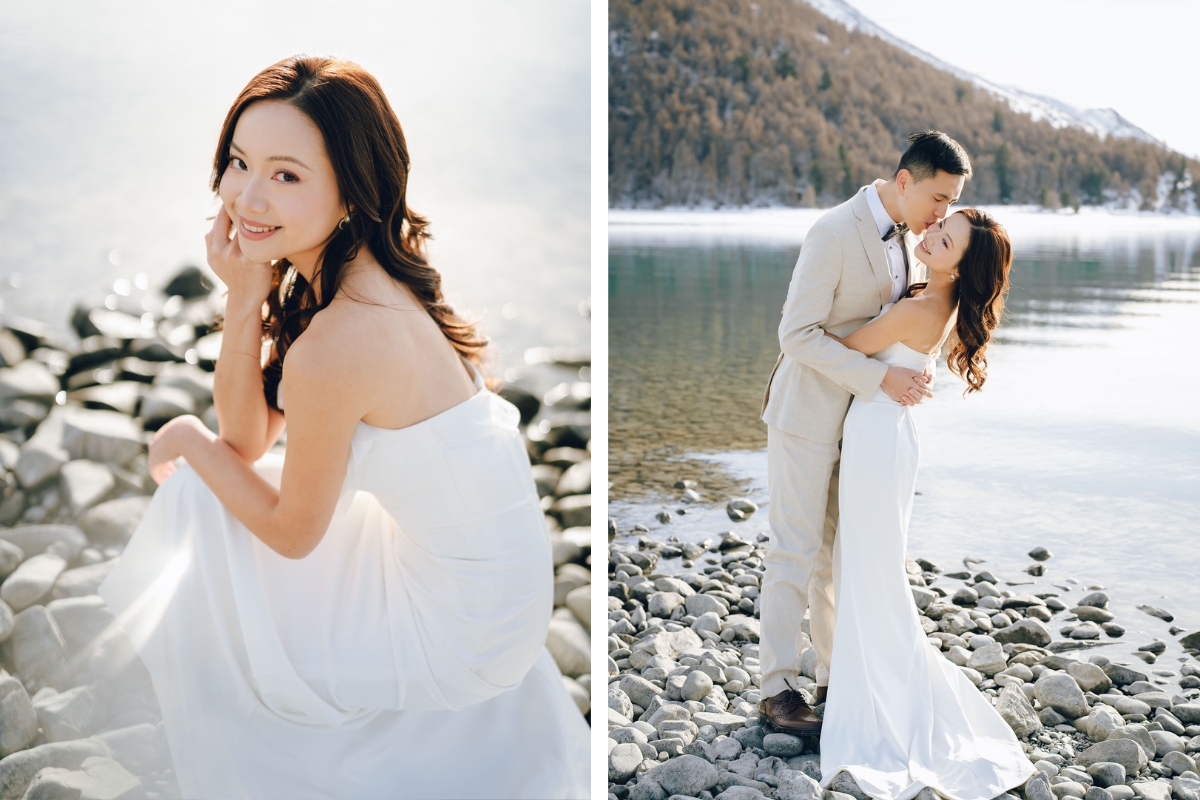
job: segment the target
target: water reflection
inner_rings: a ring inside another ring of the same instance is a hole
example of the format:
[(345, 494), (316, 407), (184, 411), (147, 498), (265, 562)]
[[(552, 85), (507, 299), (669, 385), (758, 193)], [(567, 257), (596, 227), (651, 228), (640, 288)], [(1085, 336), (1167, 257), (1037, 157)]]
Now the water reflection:
[[(622, 237), (610, 243), (609, 295), (610, 299), (610, 476), (612, 500), (675, 496), (671, 484), (684, 477), (703, 481), (715, 494), (745, 488), (747, 480), (711, 461), (685, 458), (684, 454), (765, 449), (765, 426), (757, 419), (763, 390), (778, 353), (777, 324), (800, 245), (785, 243), (677, 243)], [(1004, 348), (1015, 345), (1057, 348), (1112, 348), (1116, 359), (1139, 358), (1132, 348), (1144, 346), (1133, 332), (1164, 312), (1163, 307), (1200, 302), (1200, 231), (1182, 231), (1120, 234), (1085, 240), (1058, 237), (1018, 238), (1006, 315), (992, 352), (1009, 363)], [(939, 381), (948, 388), (954, 380), (941, 366)]]

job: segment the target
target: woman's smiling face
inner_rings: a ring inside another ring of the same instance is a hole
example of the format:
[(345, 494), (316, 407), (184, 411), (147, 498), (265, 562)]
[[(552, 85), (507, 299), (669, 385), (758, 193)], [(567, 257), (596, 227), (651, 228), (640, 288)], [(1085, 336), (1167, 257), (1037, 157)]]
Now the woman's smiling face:
[(230, 160), (220, 181), (219, 195), (230, 217), (243, 254), (252, 261), (263, 263), (286, 258), (311, 265), (347, 210), (340, 200), (336, 177), (319, 129), (303, 112), (283, 101), (267, 100), (254, 103), (244, 110), (236, 124), (229, 152)]
[(970, 235), (970, 225), (962, 215), (956, 212), (943, 220), (928, 227), (922, 240), (915, 248), (916, 257), (928, 266), (932, 272), (940, 272), (953, 274), (965, 251)]

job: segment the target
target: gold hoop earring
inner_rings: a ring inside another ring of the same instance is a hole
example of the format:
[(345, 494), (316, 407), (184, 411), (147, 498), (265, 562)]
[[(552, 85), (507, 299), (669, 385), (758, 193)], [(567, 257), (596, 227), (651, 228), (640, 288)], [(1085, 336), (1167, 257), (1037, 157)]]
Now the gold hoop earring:
[(348, 212), (345, 217), (340, 220), (337, 226), (339, 230), (343, 230), (346, 223), (350, 222), (350, 215)]

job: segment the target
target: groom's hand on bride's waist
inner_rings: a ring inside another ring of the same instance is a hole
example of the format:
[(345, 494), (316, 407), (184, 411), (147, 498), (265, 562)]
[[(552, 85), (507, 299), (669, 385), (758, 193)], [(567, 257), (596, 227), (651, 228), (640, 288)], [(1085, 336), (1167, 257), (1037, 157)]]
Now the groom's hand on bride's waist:
[(924, 398), (933, 396), (932, 392), (929, 387), (933, 379), (932, 370), (928, 369), (924, 372), (919, 372), (899, 366), (889, 366), (881, 385), (884, 392), (893, 400), (903, 405), (908, 406), (919, 404)]

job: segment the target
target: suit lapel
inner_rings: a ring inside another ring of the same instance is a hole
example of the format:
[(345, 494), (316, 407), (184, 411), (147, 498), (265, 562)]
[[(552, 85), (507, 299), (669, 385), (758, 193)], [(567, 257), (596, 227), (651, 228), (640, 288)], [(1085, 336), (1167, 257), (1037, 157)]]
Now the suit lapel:
[(852, 205), (858, 219), (858, 231), (876, 279), (882, 306), (891, 300), (892, 279), (888, 266), (885, 249), (865, 196), (861, 191), (854, 198)]

